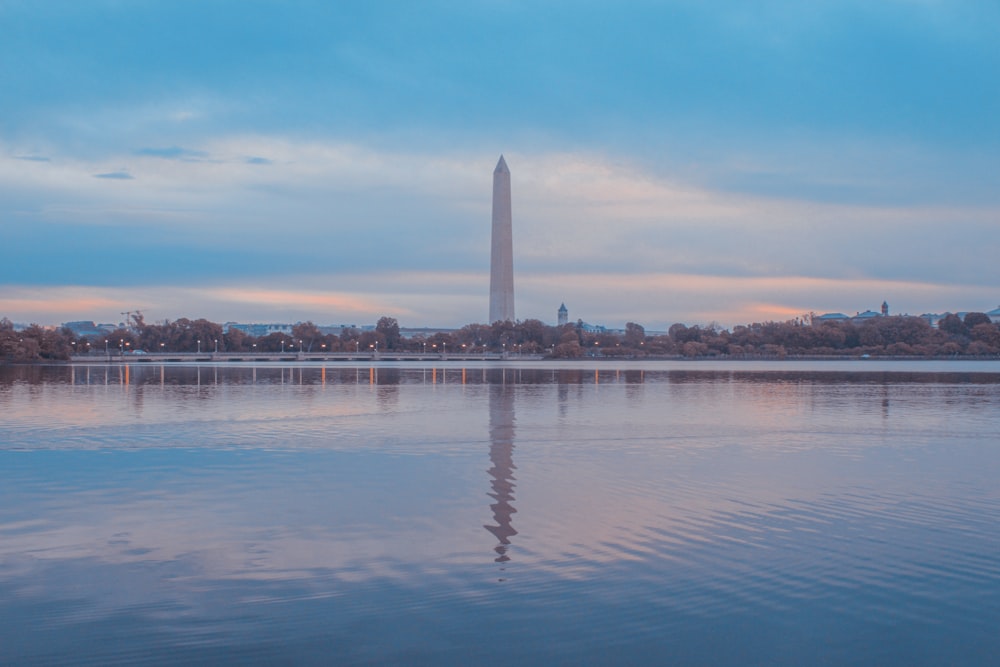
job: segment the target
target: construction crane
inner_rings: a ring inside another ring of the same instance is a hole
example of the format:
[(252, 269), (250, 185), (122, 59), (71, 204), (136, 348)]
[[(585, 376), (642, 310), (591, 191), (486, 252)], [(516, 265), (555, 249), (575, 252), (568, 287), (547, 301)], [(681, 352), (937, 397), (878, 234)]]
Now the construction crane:
[(130, 330), (136, 329), (143, 319), (141, 311), (137, 309), (134, 311), (125, 311), (120, 313), (124, 318), (124, 325), (126, 329)]

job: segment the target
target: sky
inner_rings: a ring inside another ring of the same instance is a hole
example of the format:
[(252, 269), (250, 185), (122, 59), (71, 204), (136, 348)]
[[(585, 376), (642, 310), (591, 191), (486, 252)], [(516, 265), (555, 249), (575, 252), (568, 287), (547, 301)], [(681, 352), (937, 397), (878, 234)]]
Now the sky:
[(889, 303), (892, 314), (992, 310), (1000, 302), (1000, 4), (993, 0), (764, 0), (755, 3), (690, 0), (603, 2), (584, 0), (384, 1), (0, 0), (0, 314), (16, 322), (121, 321), (123, 311), (141, 310), (148, 321), (202, 317), (215, 321), (369, 324), (388, 315), (405, 327), (457, 327), (488, 318), (492, 170), (502, 153), (511, 170), (516, 317), (553, 323), (563, 302), (571, 318), (620, 329), (629, 320), (660, 331), (675, 323), (727, 326), (831, 312), (854, 313)]

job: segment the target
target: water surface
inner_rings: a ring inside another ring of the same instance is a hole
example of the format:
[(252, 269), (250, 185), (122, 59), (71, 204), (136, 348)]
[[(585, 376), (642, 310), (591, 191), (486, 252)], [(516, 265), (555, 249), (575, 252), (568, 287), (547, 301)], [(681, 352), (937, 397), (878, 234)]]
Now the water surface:
[(1000, 652), (1000, 447), (1000, 368), (996, 364), (851, 362), (799, 364), (638, 363), (465, 365), (451, 361), (437, 365), (133, 365), (0, 368), (0, 664), (246, 663), (251, 664), (465, 664), (892, 665), (990, 664)]

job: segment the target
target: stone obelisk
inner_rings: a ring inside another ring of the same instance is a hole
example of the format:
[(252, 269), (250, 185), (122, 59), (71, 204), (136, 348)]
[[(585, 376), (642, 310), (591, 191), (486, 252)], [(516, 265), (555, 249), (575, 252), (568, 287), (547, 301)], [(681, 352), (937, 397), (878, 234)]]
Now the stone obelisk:
[(489, 324), (499, 321), (515, 321), (514, 306), (512, 232), (510, 172), (504, 159), (501, 154), (493, 175), (492, 228), (490, 297), (489, 316)]

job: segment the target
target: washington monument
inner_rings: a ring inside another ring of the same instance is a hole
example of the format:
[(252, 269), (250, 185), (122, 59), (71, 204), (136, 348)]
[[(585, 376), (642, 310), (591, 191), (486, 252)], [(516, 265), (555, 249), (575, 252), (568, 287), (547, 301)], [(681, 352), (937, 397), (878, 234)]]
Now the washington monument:
[(510, 172), (504, 159), (501, 154), (493, 175), (491, 270), (489, 320), (490, 324), (500, 321), (515, 322), (514, 305), (512, 231)]

